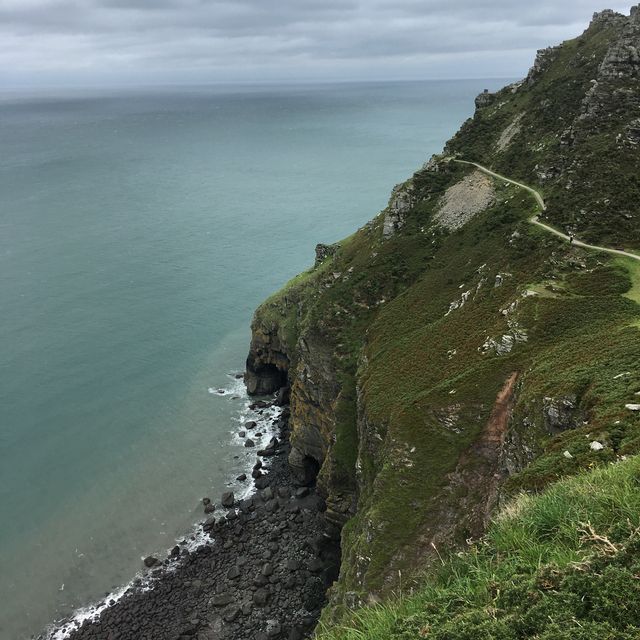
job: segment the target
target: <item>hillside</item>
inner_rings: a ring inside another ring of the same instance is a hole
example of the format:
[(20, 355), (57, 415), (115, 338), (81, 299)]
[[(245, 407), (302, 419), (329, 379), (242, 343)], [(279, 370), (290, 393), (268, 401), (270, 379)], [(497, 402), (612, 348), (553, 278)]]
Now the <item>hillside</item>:
[[(607, 635), (596, 625), (578, 637), (581, 615), (567, 600), (583, 592), (576, 580), (596, 583), (604, 572), (616, 578), (607, 602), (637, 594), (637, 569), (630, 551), (637, 543), (637, 460), (620, 461), (640, 452), (640, 370), (640, 261), (574, 245), (530, 221), (541, 209), (530, 191), (455, 160), (474, 162), (540, 191), (547, 205), (541, 222), (590, 244), (640, 253), (640, 10), (637, 6), (628, 17), (608, 11), (598, 13), (582, 36), (540, 52), (525, 80), (477, 98), (476, 111), (444, 149), (392, 193), (387, 209), (347, 239), (333, 246), (318, 245), (315, 266), (290, 282), (256, 311), (245, 379), (251, 393), (271, 393), (290, 384), (292, 447), (289, 461), (301, 485), (316, 482), (327, 501), (327, 534), (342, 543), (342, 566), (323, 617), (329, 638), (374, 637), (490, 638), (637, 637), (638, 620), (630, 614), (622, 622), (634, 626), (637, 635)], [(545, 579), (553, 586), (539, 592), (545, 607), (558, 606), (557, 628), (514, 626), (520, 599)], [(362, 623), (354, 622), (351, 610), (391, 598), (401, 590), (418, 594), (384, 609), (364, 609)], [(375, 635), (367, 625), (383, 612), (386, 620), (414, 620)], [(330, 627), (336, 621), (369, 629), (365, 636)], [(627, 632), (603, 614), (586, 622), (611, 625), (611, 634)], [(456, 628), (443, 602), (451, 602), (465, 622)]]

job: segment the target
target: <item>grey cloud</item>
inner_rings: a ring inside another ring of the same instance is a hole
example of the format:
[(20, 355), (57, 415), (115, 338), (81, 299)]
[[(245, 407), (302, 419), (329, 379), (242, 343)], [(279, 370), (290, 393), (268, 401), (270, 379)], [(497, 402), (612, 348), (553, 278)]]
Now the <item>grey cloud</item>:
[[(598, 0), (457, 0), (453, 2), (431, 0), (0, 0), (0, 77), (29, 79), (43, 73), (72, 77), (126, 74), (144, 79), (199, 77), (207, 80), (297, 76), (301, 79), (318, 75), (332, 77), (385, 75), (395, 77), (406, 75), (514, 76), (523, 75), (535, 49), (575, 35), (587, 24), (592, 12), (603, 8)], [(627, 13), (631, 5), (627, 2), (614, 2), (612, 8)]]

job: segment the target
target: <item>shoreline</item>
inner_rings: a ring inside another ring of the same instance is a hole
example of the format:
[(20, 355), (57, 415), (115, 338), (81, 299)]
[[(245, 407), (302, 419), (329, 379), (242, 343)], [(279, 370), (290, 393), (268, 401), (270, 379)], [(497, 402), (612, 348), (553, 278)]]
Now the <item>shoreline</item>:
[[(243, 487), (239, 475), (235, 486), (240, 485), (231, 505), (226, 491), (225, 508), (218, 502), (190, 532), (162, 559), (150, 556), (144, 560), (151, 565), (146, 573), (107, 597), (102, 603), (76, 611), (72, 617), (53, 624), (37, 640), (143, 640), (175, 640), (181, 638), (200, 640), (234, 640), (278, 638), (304, 638), (314, 629), (325, 601), (326, 590), (337, 576), (340, 558), (338, 542), (325, 533), (324, 502), (313, 487), (300, 487), (295, 484), (288, 465), (289, 439), (289, 408), (276, 406), (276, 402), (254, 399), (248, 407), (265, 417), (259, 428), (256, 420), (247, 420), (233, 437), (258, 454), (252, 471), (247, 471), (247, 486)], [(258, 429), (271, 441), (261, 450), (253, 435)]]

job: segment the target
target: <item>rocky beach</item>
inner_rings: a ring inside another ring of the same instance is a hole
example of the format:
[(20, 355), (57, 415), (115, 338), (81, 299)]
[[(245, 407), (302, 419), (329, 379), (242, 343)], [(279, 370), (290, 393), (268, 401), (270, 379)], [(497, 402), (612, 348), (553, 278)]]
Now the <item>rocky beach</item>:
[[(99, 615), (85, 619), (81, 624), (68, 622), (42, 638), (67, 638), (71, 640), (261, 640), (283, 638), (292, 640), (308, 636), (318, 620), (327, 589), (337, 577), (340, 557), (338, 537), (325, 522), (325, 502), (313, 486), (302, 486), (294, 481), (287, 460), (289, 452), (289, 407), (285, 405), (271, 422), (276, 434), (262, 450), (257, 447), (251, 431), (259, 428), (255, 421), (249, 421), (238, 435), (244, 438), (247, 449), (256, 446), (257, 454), (252, 474), (255, 490), (249, 497), (238, 500), (232, 491), (224, 492), (217, 504), (208, 498), (203, 499), (204, 518), (195, 534), (180, 541), (164, 558), (150, 556), (143, 560), (149, 575), (135, 581), (119, 599), (108, 600)], [(282, 393), (273, 401), (258, 400), (251, 406), (259, 413), (283, 401)], [(239, 488), (247, 479), (242, 474), (237, 480)]]

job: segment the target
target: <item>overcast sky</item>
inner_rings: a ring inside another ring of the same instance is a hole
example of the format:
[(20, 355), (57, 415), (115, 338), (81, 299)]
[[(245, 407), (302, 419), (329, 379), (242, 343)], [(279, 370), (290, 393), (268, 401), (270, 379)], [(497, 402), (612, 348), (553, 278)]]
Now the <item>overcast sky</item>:
[(66, 84), (210, 82), (271, 80), (276, 81), (322, 80), (521, 77), (531, 64), (536, 49), (577, 35), (585, 29), (594, 11), (609, 7), (627, 14), (633, 3), (608, 0), (0, 0), (0, 84)]

